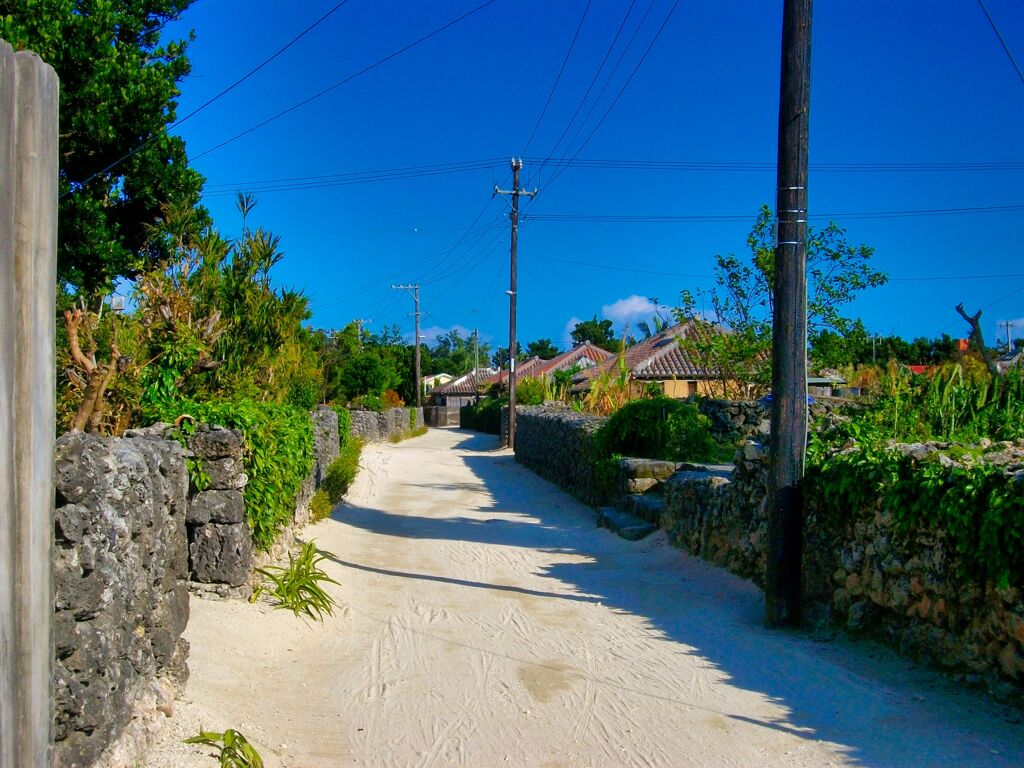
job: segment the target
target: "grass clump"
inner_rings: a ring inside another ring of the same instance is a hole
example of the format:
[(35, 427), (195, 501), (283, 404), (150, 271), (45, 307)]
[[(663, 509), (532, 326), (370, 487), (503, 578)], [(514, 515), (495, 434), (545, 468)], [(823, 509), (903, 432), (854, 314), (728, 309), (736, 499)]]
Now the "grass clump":
[(313, 522), (318, 522), (329, 517), (333, 509), (333, 504), (328, 493), (322, 488), (315, 493), (310, 502), (310, 514)]
[(326, 583), (339, 584), (318, 567), (322, 561), (334, 556), (317, 548), (312, 540), (303, 545), (298, 555), (289, 554), (289, 565), (285, 567), (278, 566), (256, 569), (269, 582), (257, 588), (254, 599), (263, 591), (268, 591), (277, 601), (274, 607), (290, 610), (297, 616), (304, 616), (317, 621), (322, 621), (325, 615), (333, 615), (334, 601), (321, 585)]
[(332, 503), (336, 503), (341, 500), (351, 485), (358, 471), (360, 458), (363, 442), (356, 438), (348, 438), (341, 447), (338, 458), (328, 467), (322, 486)]
[(243, 734), (233, 729), (228, 729), (222, 733), (202, 731), (196, 736), (183, 740), (187, 744), (201, 744), (213, 747), (219, 751), (212, 756), (219, 760), (220, 768), (263, 768), (264, 764), (259, 752), (253, 747)]

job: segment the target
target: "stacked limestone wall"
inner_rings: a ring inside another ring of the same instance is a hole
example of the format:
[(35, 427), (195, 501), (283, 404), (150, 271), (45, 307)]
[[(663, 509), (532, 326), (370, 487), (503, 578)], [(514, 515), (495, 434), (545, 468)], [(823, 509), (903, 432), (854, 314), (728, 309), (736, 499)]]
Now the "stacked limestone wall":
[[(903, 653), (955, 671), (972, 681), (985, 683), (996, 694), (1009, 699), (1024, 699), (1024, 574), (1016, 574), (1007, 589), (966, 579), (947, 531), (901, 531), (881, 502), (860, 510), (807, 510), (803, 572), (807, 615), (813, 621), (834, 623), (854, 631), (871, 631), (885, 637)], [(764, 580), (768, 521), (767, 498), (769, 458), (766, 448), (750, 440), (737, 453), (732, 476), (682, 469), (663, 484), (661, 503), (644, 506), (677, 546), (761, 584)], [(541, 407), (517, 409), (516, 460), (583, 499), (594, 474), (586, 467), (588, 445), (601, 420)], [(1016, 453), (1018, 483), (1024, 486), (1024, 441), (1017, 447), (999, 446), (1000, 453)]]
[(188, 551), (185, 525), (188, 483), (184, 452), (178, 444), (146, 431), (135, 431), (121, 439), (74, 433), (62, 436), (56, 444), (56, 493), (54, 571), (55, 598), (54, 613), (55, 765), (64, 768), (93, 765), (112, 743), (103, 764), (118, 764), (117, 754), (131, 757), (133, 744), (144, 750), (145, 737), (187, 678), (187, 643), (180, 638), (188, 619)]
[(592, 456), (594, 435), (605, 420), (601, 418), (577, 413), (567, 408), (553, 408), (545, 406), (518, 406), (516, 410), (516, 434), (515, 451), (516, 459), (541, 476), (563, 487), (585, 501), (595, 502), (594, 494), (596, 486)]
[[(411, 431), (413, 422), (417, 427), (421, 427), (425, 424), (423, 409), (393, 408), (381, 412), (354, 410), (350, 411), (351, 419), (350, 434), (367, 442), (377, 442), (401, 439)], [(414, 414), (410, 419), (410, 410)]]

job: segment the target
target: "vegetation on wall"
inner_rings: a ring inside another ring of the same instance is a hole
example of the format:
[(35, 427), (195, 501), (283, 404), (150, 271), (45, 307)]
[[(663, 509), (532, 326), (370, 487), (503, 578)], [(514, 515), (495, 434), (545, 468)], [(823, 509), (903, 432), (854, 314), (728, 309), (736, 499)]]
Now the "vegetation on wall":
[[(292, 520), (297, 492), (311, 470), (313, 461), (313, 427), (307, 411), (285, 404), (259, 403), (251, 401), (191, 401), (163, 402), (160, 410), (153, 413), (155, 419), (172, 422), (185, 413), (198, 423), (216, 424), (241, 431), (243, 438), (243, 466), (249, 479), (244, 491), (245, 506), (254, 544), (264, 551), (272, 545), (281, 529)], [(183, 421), (182, 430), (190, 430), (188, 421)]]
[[(631, 401), (610, 416), (598, 432), (597, 443), (604, 454), (621, 454), (626, 456), (679, 461), (705, 461), (721, 458), (722, 450), (710, 433), (711, 421), (700, 412), (695, 404), (663, 397)], [(726, 447), (730, 459), (733, 451), (732, 447)]]

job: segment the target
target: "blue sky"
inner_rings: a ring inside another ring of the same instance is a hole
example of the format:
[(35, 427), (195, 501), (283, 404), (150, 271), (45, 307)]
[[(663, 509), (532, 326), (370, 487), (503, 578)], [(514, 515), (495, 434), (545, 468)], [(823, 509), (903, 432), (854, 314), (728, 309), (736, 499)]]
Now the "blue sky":
[[(278, 283), (306, 291), (318, 327), (339, 328), (357, 317), (372, 320), (371, 331), (396, 322), (412, 337), (411, 298), (390, 284), (420, 282), (426, 336), (455, 327), (474, 328), (500, 344), (508, 334), (508, 203), (490, 190), (511, 185), (508, 158), (524, 154), (523, 184), (540, 188), (535, 201), (523, 201), (519, 245), (519, 339), (549, 338), (562, 345), (574, 318), (610, 317), (619, 329), (651, 314), (650, 297), (674, 305), (681, 290), (710, 287), (714, 254), (741, 253), (760, 204), (773, 202), (776, 154), (781, 1), (680, 2), (618, 101), (607, 111), (674, 5), (666, 0), (592, 0), (575, 45), (532, 142), (527, 146), (583, 14), (587, 0), (498, 0), (448, 29), (268, 125), (206, 154), (207, 150), (360, 70), (478, 6), (483, 0), (388, 3), (352, 0), (251, 78), (176, 129), (208, 183), (206, 203), (229, 236), (240, 228), (231, 193), (236, 189), (258, 189), (253, 222), (280, 234), (285, 258), (275, 272)], [(953, 305), (982, 310), (985, 333), (994, 340), (998, 321), (1011, 320), (1024, 337), (1024, 147), (1024, 85), (976, 0), (816, 2), (813, 21), (809, 215), (834, 214), (852, 242), (875, 247), (874, 265), (892, 278), (888, 286), (865, 293), (850, 309), (875, 333), (911, 336), (965, 333)], [(168, 34), (196, 33), (189, 50), (194, 72), (183, 84), (179, 115), (187, 114), (257, 65), (337, 4), (337, 0), (285, 3), (266, 0), (198, 0)], [(984, 0), (1016, 60), (1024, 66), (1024, 5), (1017, 0)], [(529, 220), (552, 214), (638, 216), (739, 216), (741, 220), (674, 223)], [(577, 159), (595, 161), (668, 161), (706, 164), (704, 168), (543, 167), (543, 158), (574, 156), (589, 135)], [(454, 163), (470, 170), (360, 183), (337, 175)], [(838, 214), (1019, 206), (1009, 211), (879, 218)], [(971, 170), (937, 170), (935, 164), (975, 164)], [(594, 86), (574, 122), (569, 122), (593, 80)], [(622, 32), (594, 81), (623, 19)]]

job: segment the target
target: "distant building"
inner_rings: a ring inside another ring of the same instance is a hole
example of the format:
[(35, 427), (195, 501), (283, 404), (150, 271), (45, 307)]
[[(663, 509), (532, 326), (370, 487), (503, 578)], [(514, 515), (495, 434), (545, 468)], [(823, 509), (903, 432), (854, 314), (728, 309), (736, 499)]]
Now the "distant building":
[(438, 373), (422, 377), (421, 384), (425, 394), (430, 393), (434, 388), (448, 383), (456, 377), (447, 373)]
[(733, 380), (723, 380), (723, 374), (717, 367), (705, 365), (694, 353), (679, 345), (680, 339), (696, 338), (698, 334), (719, 334), (728, 332), (718, 326), (687, 322), (665, 329), (659, 333), (626, 349), (622, 354), (621, 364), (618, 355), (612, 355), (594, 367), (581, 372), (575, 379), (574, 392), (586, 392), (596, 377), (606, 373), (614, 373), (620, 364), (625, 366), (630, 376), (632, 397), (639, 397), (653, 385), (666, 397), (681, 399), (696, 395), (718, 396), (723, 386), (729, 394), (741, 395), (744, 389), (741, 383)]

